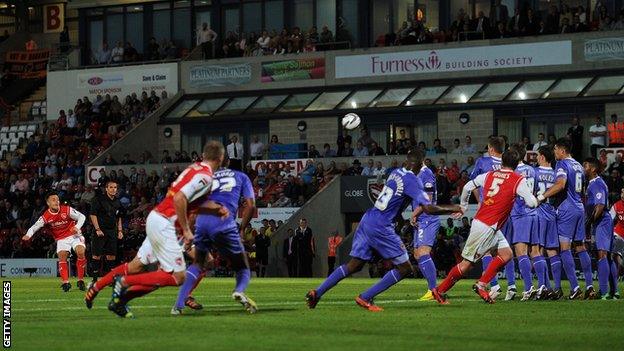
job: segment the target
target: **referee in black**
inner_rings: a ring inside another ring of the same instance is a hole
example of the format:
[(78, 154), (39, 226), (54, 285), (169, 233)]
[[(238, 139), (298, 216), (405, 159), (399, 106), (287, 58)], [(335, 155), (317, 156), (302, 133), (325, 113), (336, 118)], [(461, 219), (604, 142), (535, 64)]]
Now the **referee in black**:
[[(90, 219), (95, 230), (95, 235), (92, 240), (91, 251), (92, 256), (91, 265), (91, 275), (95, 281), (99, 276), (103, 276), (115, 266), (116, 255), (119, 240), (123, 238), (122, 224), (123, 208), (120, 202), (117, 198), (117, 183), (109, 179), (105, 185), (104, 193), (98, 195), (93, 199), (91, 204)], [(102, 255), (106, 258), (102, 265)]]

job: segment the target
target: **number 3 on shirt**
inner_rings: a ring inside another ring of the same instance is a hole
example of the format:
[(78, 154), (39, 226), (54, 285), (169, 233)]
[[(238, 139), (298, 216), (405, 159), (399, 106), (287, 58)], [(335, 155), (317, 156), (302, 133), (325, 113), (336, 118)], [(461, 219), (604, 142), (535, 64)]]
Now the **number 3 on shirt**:
[(488, 197), (492, 197), (496, 195), (500, 190), (500, 188), (499, 186), (503, 183), (504, 179), (500, 178), (494, 178), (490, 186), (489, 190), (486, 195)]
[(581, 193), (583, 184), (582, 183), (582, 174), (580, 173), (575, 173), (575, 190), (577, 193)]
[(386, 209), (388, 204), (394, 193), (393, 189), (390, 188), (386, 186), (384, 186), (376, 202), (375, 203), (375, 207), (380, 210), (382, 210), (382, 211)]

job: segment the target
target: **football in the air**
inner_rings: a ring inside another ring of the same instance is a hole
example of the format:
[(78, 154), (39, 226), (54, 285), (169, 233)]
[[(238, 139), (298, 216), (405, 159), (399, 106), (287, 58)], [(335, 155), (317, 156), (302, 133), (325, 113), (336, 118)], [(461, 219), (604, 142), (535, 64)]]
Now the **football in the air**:
[(348, 113), (343, 117), (341, 122), (343, 127), (348, 130), (353, 130), (357, 128), (360, 125), (361, 121), (360, 117), (355, 113)]

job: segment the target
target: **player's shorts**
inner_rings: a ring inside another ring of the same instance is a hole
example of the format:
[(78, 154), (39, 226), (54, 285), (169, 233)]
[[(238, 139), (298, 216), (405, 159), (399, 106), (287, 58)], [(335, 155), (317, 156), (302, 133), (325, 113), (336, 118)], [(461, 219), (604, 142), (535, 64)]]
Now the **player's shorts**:
[(540, 244), (540, 241), (538, 229), (538, 217), (534, 214), (529, 214), (521, 216), (516, 216), (512, 217), (512, 222), (513, 232), (511, 244), (521, 243), (532, 244), (530, 245)]
[(418, 228), (419, 229), (415, 230), (413, 241), (413, 247), (416, 248), (423, 246), (433, 247), (436, 241), (436, 238), (440, 227), (440, 223), (439, 219), (434, 219), (426, 221), (422, 222), (418, 222)]
[(548, 249), (552, 249), (559, 248), (560, 244), (556, 224), (556, 220), (553, 220), (539, 216), (537, 218), (537, 229), (540, 241), (539, 245), (543, 247)]
[(81, 246), (85, 247), (85, 241), (84, 237), (80, 234), (76, 235), (72, 235), (62, 239), (57, 240), (56, 244), (57, 248), (56, 252), (67, 251), (75, 250), (77, 246)]
[(470, 233), (466, 242), (462, 253), (462, 257), (470, 262), (475, 263), (487, 253), (495, 248), (500, 249), (509, 247), (509, 244), (501, 231), (491, 227), (476, 219), (472, 223)]
[(500, 230), (507, 241), (509, 243), (511, 243), (513, 239), (513, 225), (512, 221), (513, 221), (511, 217), (508, 218), (508, 219), (503, 225), (500, 229)]
[(142, 264), (145, 265), (153, 264), (158, 262), (158, 261), (153, 253), (152, 248), (152, 247), (148, 238), (145, 238), (137, 253), (137, 256)]
[(556, 218), (558, 235), (561, 239), (569, 242), (572, 241), (583, 241), (585, 238), (585, 215), (583, 210), (569, 206), (565, 206), (565, 208), (563, 203), (557, 210)]
[(613, 232), (613, 228), (610, 216), (607, 216), (595, 226), (591, 228), (594, 230), (595, 237), (596, 247), (599, 250), (610, 252), (613, 250), (613, 243), (614, 237)]
[(176, 230), (173, 222), (159, 214), (157, 211), (151, 211), (148, 216), (146, 222), (146, 234), (152, 249), (153, 256), (155, 257), (154, 264), (155, 261), (159, 262), (161, 269), (167, 272), (181, 272), (185, 271), (186, 267), (183, 254), (183, 249), (179, 244), (176, 235)]
[(117, 252), (118, 239), (116, 230), (103, 230), (104, 234), (103, 236), (98, 236), (94, 233), (92, 238), (91, 247), (91, 256), (101, 256), (103, 255), (116, 256)]
[(211, 227), (202, 225), (202, 217), (206, 215), (199, 215), (196, 221), (196, 228), (194, 242), (195, 248), (204, 252), (209, 252), (212, 248), (217, 249), (222, 255), (236, 255), (244, 252), (244, 247), (237, 227), (233, 227), (216, 231)]
[(615, 254), (621, 256), (619, 257), (624, 257), (624, 238), (618, 235), (614, 235), (613, 242), (613, 247), (612, 252)]
[(382, 224), (373, 219), (367, 219), (369, 214), (365, 214), (358, 226), (354, 235), (350, 256), (365, 261), (370, 261), (373, 257), (373, 251), (376, 251), (383, 259), (392, 259), (394, 264), (399, 264), (403, 263), (409, 259), (407, 253), (405, 246), (398, 235), (396, 234), (392, 224)]

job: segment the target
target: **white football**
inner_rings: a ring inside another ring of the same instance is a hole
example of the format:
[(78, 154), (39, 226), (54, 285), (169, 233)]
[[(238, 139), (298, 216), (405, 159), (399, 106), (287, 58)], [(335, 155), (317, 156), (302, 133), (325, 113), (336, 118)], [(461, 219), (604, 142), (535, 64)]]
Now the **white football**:
[(360, 126), (361, 121), (360, 117), (355, 113), (348, 113), (343, 117), (341, 122), (343, 127), (348, 130), (353, 130)]

